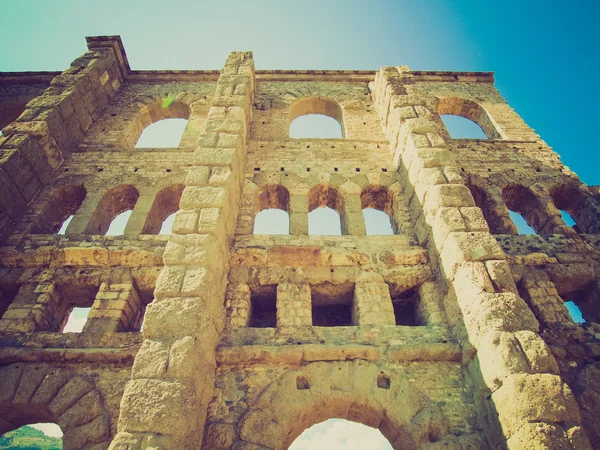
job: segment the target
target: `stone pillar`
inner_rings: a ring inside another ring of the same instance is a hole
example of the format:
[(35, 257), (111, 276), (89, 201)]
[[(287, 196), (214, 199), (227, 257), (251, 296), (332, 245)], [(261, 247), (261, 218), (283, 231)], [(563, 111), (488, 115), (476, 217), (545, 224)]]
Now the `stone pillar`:
[(277, 327), (292, 326), (312, 326), (312, 312), (311, 289), (309, 285), (305, 284), (298, 284), (282, 283), (277, 286), (277, 296), (276, 300), (277, 316)]
[(229, 285), (228, 288), (226, 298), (227, 320), (227, 326), (232, 328), (248, 326), (251, 312), (251, 293), (247, 284), (239, 284), (237, 285)]
[(366, 235), (366, 228), (362, 208), (360, 193), (360, 187), (354, 183), (346, 182), (340, 188), (340, 194), (342, 197), (342, 207), (340, 212), (343, 235)]
[(99, 333), (129, 331), (139, 329), (143, 320), (144, 306), (139, 293), (132, 279), (130, 274), (123, 274), (124, 276), (119, 279), (113, 279), (102, 283), (95, 299), (87, 321), (81, 333)]
[(229, 241), (233, 236), (243, 176), (247, 133), (252, 111), (254, 87), (254, 67), (251, 52), (237, 52), (230, 55), (221, 73), (208, 117), (205, 133), (200, 136), (190, 172), (175, 221), (174, 234), (170, 236), (164, 255), (165, 266), (158, 277), (154, 300), (147, 308), (143, 331), (144, 341), (133, 364), (131, 381), (127, 384), (121, 404), (118, 432), (109, 448), (118, 449), (140, 446), (184, 449), (201, 447), (208, 404), (213, 394), (216, 363), (214, 353), (225, 323), (225, 296)]
[(126, 55), (119, 37), (103, 37), (99, 38), (88, 38), (89, 51), (74, 61), (69, 68), (52, 80), (49, 88), (40, 96), (30, 101), (25, 110), (17, 120), (3, 129), (3, 136), (0, 140), (0, 182), (3, 188), (0, 198), (0, 237), (10, 232), (13, 223), (18, 223), (32, 200), (45, 184), (55, 177), (65, 158), (82, 138), (94, 121), (98, 119), (129, 71)]
[[(476, 388), (477, 404), (486, 423), (491, 447), (528, 448), (546, 448), (549, 441), (556, 448), (569, 448), (573, 434), (585, 437), (577, 404), (569, 388), (559, 376), (557, 364), (548, 347), (537, 333), (539, 325), (532, 312), (518, 295), (503, 251), (490, 233), (480, 210), (474, 207), (473, 198), (464, 184), (454, 160), (433, 117), (437, 114), (425, 107), (426, 101), (411, 84), (411, 75), (407, 67), (383, 67), (372, 85), (375, 106), (382, 120), (386, 135), (391, 143), (391, 151), (407, 183), (408, 194), (419, 240), (429, 248), (433, 261), (440, 260), (440, 282), (444, 282), (450, 290), (446, 300), (446, 311), (459, 333), (463, 326), (466, 331), (463, 344), (467, 348), (471, 345), (478, 351), (470, 366)], [(452, 308), (458, 308), (459, 313), (452, 313)]]
[(98, 223), (93, 223), (94, 214), (97, 208), (99, 203), (108, 190), (104, 189), (94, 189), (89, 187), (85, 198), (67, 227), (65, 231), (65, 235), (80, 234), (98, 234)]
[(355, 285), (353, 307), (352, 313), (353, 317), (353, 324), (361, 326), (370, 325), (395, 325), (395, 316), (388, 285), (382, 281), (367, 281), (357, 282)]
[(148, 216), (154, 202), (156, 195), (156, 193), (141, 195), (138, 199), (132, 211), (132, 213), (127, 223), (123, 234), (127, 236), (137, 236), (141, 234), (145, 227)]
[(303, 193), (290, 193), (290, 209), (289, 213), (290, 223), (290, 235), (308, 235), (308, 192)]

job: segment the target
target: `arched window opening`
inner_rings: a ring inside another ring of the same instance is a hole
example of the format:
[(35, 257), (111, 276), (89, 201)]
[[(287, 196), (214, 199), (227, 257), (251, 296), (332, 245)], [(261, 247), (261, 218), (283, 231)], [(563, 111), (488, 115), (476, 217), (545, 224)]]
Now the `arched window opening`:
[(260, 211), (255, 217), (253, 234), (282, 235), (289, 235), (289, 224), (290, 226), (289, 214), (285, 211), (280, 209), (271, 208)]
[(301, 138), (328, 139), (339, 139), (344, 137), (340, 123), (336, 120), (330, 117), (320, 114), (309, 114), (297, 118), (292, 121), (290, 125), (290, 138), (298, 139)]
[(298, 436), (289, 448), (289, 450), (307, 450), (320, 449), (343, 450), (368, 449), (371, 450), (392, 450), (392, 446), (379, 430), (359, 423), (353, 422), (343, 419), (330, 419), (323, 422), (313, 425)]
[(67, 229), (74, 217), (74, 215), (72, 214), (63, 222), (60, 228), (57, 233), (59, 235), (65, 235)]
[(585, 286), (578, 291), (566, 293), (559, 293), (571, 318), (575, 323), (579, 324), (591, 322), (600, 323), (600, 293), (597, 286), (592, 283), (591, 285)]
[(0, 437), (0, 449), (36, 449), (59, 450), (63, 448), (63, 444), (62, 439), (63, 433), (61, 429), (57, 424), (51, 423), (34, 423), (36, 424), (25, 425), (12, 431), (7, 432)]
[(170, 235), (172, 234), (172, 230), (174, 223), (176, 212), (171, 214), (163, 221), (163, 222), (160, 229), (158, 234), (161, 235)]
[(254, 205), (255, 205), (255, 213), (253, 234), (266, 234), (289, 235), (290, 224), (289, 211), (290, 196), (288, 190), (284, 187), (280, 185), (268, 185), (261, 188), (257, 189)]
[(518, 233), (520, 235), (536, 234), (535, 230), (529, 226), (523, 216), (515, 211), (509, 210), (509, 215), (514, 225), (517, 227)]
[(167, 97), (165, 99), (143, 106), (135, 118), (128, 131), (128, 139), (134, 138), (133, 141), (124, 142), (126, 146), (135, 146), (135, 148), (174, 148), (180, 146), (180, 142), (185, 130), (191, 111), (190, 107), (184, 103), (174, 101), (174, 97)]
[(31, 230), (32, 234), (65, 234), (66, 229), (70, 221), (81, 205), (87, 194), (85, 187), (81, 184), (77, 185), (62, 186), (52, 189), (37, 205), (35, 223)]
[(409, 290), (392, 295), (392, 302), (395, 318), (396, 325), (403, 326), (416, 326), (421, 325), (417, 312), (417, 308), (420, 298), (417, 287)]
[(361, 191), (361, 205), (365, 222), (366, 230), (366, 235), (394, 235), (394, 230), (390, 216), (392, 210), (391, 201), (388, 191), (384, 186), (370, 186)]
[(328, 207), (320, 207), (308, 213), (308, 235), (338, 236), (342, 235), (340, 216), (336, 211)]
[(313, 326), (324, 326), (328, 327), (341, 326), (352, 326), (355, 322), (353, 315), (354, 293), (354, 284), (349, 283), (339, 284), (323, 283), (323, 284), (311, 286), (311, 292), (312, 314)]
[[(144, 226), (142, 230), (142, 234), (170, 234), (174, 219), (174, 215), (179, 209), (179, 202), (184, 189), (184, 184), (177, 184), (168, 186), (159, 191), (155, 197), (149, 212), (148, 212)], [(165, 224), (170, 216), (170, 224)]]
[(113, 236), (123, 234), (125, 227), (133, 209), (139, 197), (138, 191), (131, 185), (121, 185), (108, 191), (99, 203), (94, 212), (86, 230), (86, 234), (93, 234)]
[(151, 124), (144, 129), (137, 142), (134, 148), (178, 148), (188, 122), (187, 119), (165, 119)]
[(366, 229), (366, 235), (393, 235), (394, 233), (389, 216), (383, 211), (372, 208), (364, 208), (363, 213)]
[(502, 197), (506, 206), (509, 210), (510, 217), (517, 229), (519, 234), (534, 234), (542, 228), (547, 220), (547, 215), (538, 203), (536, 196), (528, 189), (520, 185), (509, 185), (502, 190)]
[(277, 326), (277, 310), (276, 305), (277, 285), (268, 285), (266, 286), (257, 286), (251, 287), (250, 307), (251, 307), (248, 326), (254, 328), (273, 328)]
[(342, 109), (338, 103), (329, 99), (318, 97), (308, 97), (296, 100), (290, 107), (290, 138), (343, 138), (344, 136)]
[[(457, 139), (471, 138), (480, 139), (501, 139), (501, 135), (496, 128), (491, 118), (482, 106), (472, 101), (455, 97), (439, 99), (437, 111), (440, 116), (458, 116), (456, 117), (441, 117), (452, 138)], [(462, 121), (458, 117), (466, 119), (471, 123)]]
[(586, 322), (581, 311), (577, 305), (574, 301), (570, 300), (565, 302), (565, 308), (566, 306), (568, 312), (573, 321), (578, 324)]
[(342, 235), (341, 222), (339, 214), (342, 204), (341, 198), (337, 190), (324, 185), (319, 185), (314, 187), (310, 190), (308, 198), (309, 202), (308, 227), (308, 235), (322, 235), (337, 236)]
[(487, 139), (487, 137), (479, 125), (471, 120), (458, 116), (447, 114), (440, 116), (452, 139)]
[(560, 210), (562, 219), (565, 223), (568, 226), (572, 227), (576, 226), (576, 224), (574, 220), (568, 212), (564, 210)]
[(560, 185), (550, 191), (550, 195), (556, 208), (560, 210), (562, 219), (566, 225), (575, 228), (576, 231), (589, 232), (594, 232), (593, 227), (588, 227), (590, 219), (586, 220), (588, 215), (584, 213), (586, 197), (576, 186)]
[(112, 220), (106, 233), (104, 234), (107, 236), (119, 236), (124, 234), (125, 228), (132, 214), (133, 210), (128, 210), (119, 214)]

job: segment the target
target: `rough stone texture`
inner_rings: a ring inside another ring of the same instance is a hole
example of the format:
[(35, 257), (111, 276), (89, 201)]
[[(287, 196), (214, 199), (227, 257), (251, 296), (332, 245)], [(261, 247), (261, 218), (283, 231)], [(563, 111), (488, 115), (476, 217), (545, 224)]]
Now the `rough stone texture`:
[[(124, 449), (285, 449), (309, 426), (335, 416), (379, 428), (395, 449), (434, 448), (600, 449), (600, 236), (599, 188), (585, 186), (500, 97), (490, 73), (415, 72), (401, 65), (377, 71), (255, 71), (251, 52), (232, 52), (221, 71), (130, 71), (120, 37), (88, 38), (89, 51), (62, 73), (0, 73), (0, 238), (0, 432), (29, 423), (54, 422), (63, 427), (65, 448)], [(189, 120), (177, 148), (134, 148), (144, 127), (168, 117)], [(289, 138), (289, 123), (298, 116), (315, 113), (328, 115), (340, 123), (343, 139)], [(308, 236), (309, 212), (325, 206), (337, 211), (343, 236)], [(289, 235), (253, 235), (256, 215), (272, 207), (288, 212)], [(456, 114), (478, 123), (489, 139), (451, 139), (439, 115)], [(374, 208), (388, 215), (394, 236), (368, 236), (362, 210)], [(92, 307), (82, 333), (60, 333), (72, 307)], [(122, 236), (104, 236), (113, 218), (127, 209), (133, 211)], [(519, 236), (508, 211), (520, 212), (539, 235)], [(580, 307), (586, 324), (574, 324), (563, 303), (572, 300)], [(158, 236), (163, 220), (176, 212), (172, 236)], [(566, 227), (560, 209), (574, 217), (576, 227)], [(64, 220), (73, 215), (65, 235), (56, 235)]]

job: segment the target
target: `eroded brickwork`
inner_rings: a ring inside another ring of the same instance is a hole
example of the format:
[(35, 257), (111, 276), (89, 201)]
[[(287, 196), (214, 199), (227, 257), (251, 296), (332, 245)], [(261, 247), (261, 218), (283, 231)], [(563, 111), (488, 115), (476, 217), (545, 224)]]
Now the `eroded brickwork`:
[[(598, 236), (600, 216), (599, 189), (585, 186), (501, 98), (489, 73), (414, 72), (405, 67), (384, 67), (379, 71), (255, 71), (251, 52), (232, 52), (221, 71), (131, 71), (119, 37), (88, 38), (89, 51), (62, 73), (0, 74), (0, 174), (2, 178), (0, 270), (0, 432), (32, 422), (56, 422), (65, 431), (64, 448), (129, 449), (285, 449), (309, 426), (330, 418), (343, 418), (379, 428), (395, 449), (431, 448), (600, 449), (600, 300)], [(178, 148), (134, 148), (144, 127), (168, 117), (189, 120)], [(290, 139), (290, 121), (305, 114), (325, 114), (340, 122), (343, 139)], [(342, 236), (308, 236), (309, 212), (325, 205), (339, 214)], [(253, 234), (256, 214), (275, 207), (289, 214), (289, 235)], [(460, 115), (478, 123), (489, 139), (452, 139), (440, 119), (441, 114)], [(389, 215), (393, 236), (367, 235), (363, 211), (371, 207)], [(82, 333), (60, 333), (72, 307), (92, 307)], [(104, 236), (113, 218), (126, 210), (133, 210), (122, 236)], [(520, 213), (539, 235), (519, 236), (508, 210)], [(564, 302), (575, 301), (587, 322), (574, 324)], [(176, 211), (172, 235), (157, 235), (164, 220)], [(569, 213), (577, 224), (571, 228), (562, 221), (560, 209)], [(70, 215), (72, 219), (63, 236), (55, 234)]]

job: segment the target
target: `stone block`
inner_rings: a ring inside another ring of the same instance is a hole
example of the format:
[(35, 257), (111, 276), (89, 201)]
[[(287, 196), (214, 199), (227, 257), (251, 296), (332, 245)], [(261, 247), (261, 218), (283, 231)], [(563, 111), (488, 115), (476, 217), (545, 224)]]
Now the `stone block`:
[(215, 307), (209, 303), (217, 301), (211, 293), (206, 292), (202, 298), (169, 298), (159, 301), (154, 301), (148, 305), (144, 322), (143, 334), (146, 339), (165, 339), (182, 338), (186, 336), (202, 336), (205, 341), (212, 342), (216, 335), (216, 331), (212, 321), (219, 319), (215, 316), (210, 316)]
[(227, 207), (229, 202), (229, 198), (227, 189), (220, 187), (207, 186), (205, 187), (189, 187), (185, 188), (180, 201), (180, 206), (182, 209), (197, 210), (204, 208), (219, 207)]
[[(184, 436), (194, 430), (197, 421), (191, 419), (198, 416), (196, 394), (192, 385), (178, 381), (155, 380), (149, 379), (131, 380), (127, 385), (124, 393), (119, 420), (119, 430), (127, 432), (145, 432), (150, 430), (156, 433)], [(183, 416), (191, 420), (180, 420)]]
[(450, 232), (447, 238), (443, 245), (443, 250), (440, 255), (442, 266), (447, 277), (452, 279), (458, 267), (464, 262), (475, 261), (500, 260), (505, 259), (505, 255), (502, 249), (493, 236), (488, 233), (478, 232)]
[(470, 207), (475, 206), (473, 198), (467, 187), (463, 185), (451, 184), (439, 184), (431, 187), (427, 192), (423, 207), (425, 215), (435, 215), (440, 207)]
[(194, 166), (189, 169), (185, 182), (186, 186), (207, 186), (210, 174), (210, 167), (206, 166)]
[(521, 429), (523, 425), (529, 422), (564, 423), (580, 423), (581, 419), (577, 403), (569, 388), (558, 375), (544, 374), (515, 374), (505, 378), (501, 387), (492, 394), (492, 400), (498, 413), (500, 422), (506, 437), (510, 437)]

